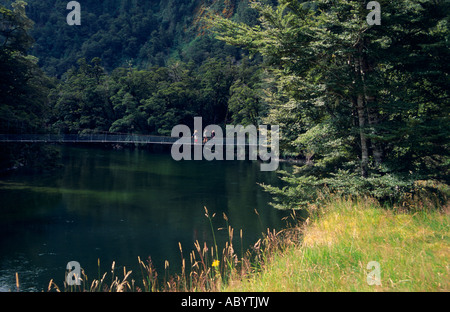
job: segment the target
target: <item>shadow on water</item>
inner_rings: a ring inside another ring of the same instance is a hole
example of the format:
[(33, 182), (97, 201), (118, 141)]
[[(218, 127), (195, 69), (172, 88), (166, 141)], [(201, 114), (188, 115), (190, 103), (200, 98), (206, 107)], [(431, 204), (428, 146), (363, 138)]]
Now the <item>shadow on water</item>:
[[(112, 262), (116, 261), (116, 270), (121, 270), (122, 265), (134, 272), (132, 279), (141, 280), (137, 258), (146, 259), (150, 256), (158, 271), (163, 271), (165, 259), (169, 261), (171, 273), (178, 272), (180, 265), (179, 241), (187, 252), (193, 249), (195, 240), (212, 244), (211, 228), (204, 214), (204, 206), (217, 215), (213, 221), (215, 229), (226, 226), (221, 214), (226, 214), (236, 234), (243, 229), (245, 250), (257, 240), (266, 228), (281, 229), (286, 224), (281, 219), (289, 213), (276, 210), (269, 206), (270, 198), (256, 183), (279, 184), (275, 172), (261, 172), (258, 162), (242, 161), (186, 161), (176, 162), (166, 153), (152, 153), (141, 150), (107, 150), (96, 148), (61, 147), (63, 167), (50, 175), (26, 175), (16, 174), (0, 178), (0, 291), (15, 290), (15, 272), (19, 272), (21, 291), (45, 291), (51, 278), (59, 285), (63, 284), (66, 264), (70, 261), (78, 261), (84, 269), (91, 280), (98, 277), (97, 259), (101, 260), (101, 273), (110, 272)], [(215, 231), (219, 246), (228, 239), (226, 231)], [(235, 236), (235, 244), (240, 247), (240, 238)], [(260, 217), (256, 216), (255, 209), (259, 212)]]

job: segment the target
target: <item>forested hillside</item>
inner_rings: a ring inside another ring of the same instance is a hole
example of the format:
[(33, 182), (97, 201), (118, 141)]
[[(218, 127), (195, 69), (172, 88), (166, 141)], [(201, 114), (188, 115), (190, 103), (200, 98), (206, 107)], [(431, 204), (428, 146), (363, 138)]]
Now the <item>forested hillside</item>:
[(248, 1), (236, 0), (215, 1), (193, 0), (148, 0), (144, 1), (130, 0), (89, 0), (79, 1), (81, 8), (81, 25), (74, 27), (67, 26), (66, 17), (69, 12), (66, 8), (68, 0), (28, 0), (27, 15), (36, 23), (30, 33), (36, 42), (30, 52), (39, 58), (41, 67), (51, 76), (60, 76), (81, 58), (92, 59), (99, 56), (106, 70), (110, 71), (119, 66), (126, 66), (130, 63), (141, 68), (149, 66), (164, 66), (170, 58), (188, 62), (192, 60), (196, 63), (200, 63), (209, 57), (224, 58), (228, 56), (239, 58), (238, 49), (227, 46), (205, 34), (204, 24), (201, 20), (207, 13), (207, 9), (212, 9), (223, 16), (234, 17), (243, 22), (256, 21), (256, 13), (248, 7)]
[[(69, 12), (66, 8), (67, 2), (61, 0), (17, 2), (26, 9), (28, 27), (26, 31), (30, 41), (25, 51), (37, 58), (39, 67), (49, 76), (59, 78), (45, 100), (51, 110), (52, 119), (47, 123), (54, 132), (77, 133), (94, 131), (131, 132), (145, 134), (168, 134), (173, 126), (181, 122), (189, 124), (194, 116), (203, 116), (205, 122), (221, 123), (230, 122), (257, 123), (261, 106), (254, 87), (259, 81), (259, 58), (249, 60), (245, 51), (215, 39), (204, 19), (209, 14), (215, 14), (240, 21), (252, 23), (257, 22), (256, 11), (248, 6), (248, 1), (155, 1), (108, 0), (102, 1), (81, 1), (81, 26), (69, 26), (65, 18)], [(10, 126), (9, 132), (31, 132), (25, 128), (12, 130)], [(12, 1), (4, 1), (6, 8), (10, 8)], [(244, 104), (250, 100), (255, 100), (248, 106)]]
[[(125, 0), (81, 1), (81, 26), (67, 25), (67, 1), (57, 0), (2, 1), (0, 20), (2, 45), (2, 113), (0, 125), (2, 133), (21, 134), (42, 132), (71, 133), (114, 132), (169, 135), (174, 126), (181, 123), (191, 125), (194, 116), (202, 116), (205, 124), (222, 124), (229, 123), (258, 124), (263, 110), (258, 87), (261, 83), (261, 57), (248, 58), (248, 52), (215, 39), (207, 20), (209, 15), (217, 15), (252, 24), (257, 22), (256, 11), (248, 6), (248, 1), (180, 1), (137, 1)], [(2, 167), (31, 165), (31, 159), (26, 159), (17, 152), (5, 153)], [(33, 79), (27, 80), (31, 72)]]

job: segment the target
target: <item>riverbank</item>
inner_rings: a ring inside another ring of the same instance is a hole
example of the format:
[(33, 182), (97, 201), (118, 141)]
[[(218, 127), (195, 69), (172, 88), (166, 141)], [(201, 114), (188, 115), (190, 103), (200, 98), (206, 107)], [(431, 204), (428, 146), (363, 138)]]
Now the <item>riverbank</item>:
[(416, 207), (414, 211), (404, 212), (394, 209), (386, 210), (373, 200), (338, 200), (316, 210), (309, 224), (302, 228), (302, 242), (290, 246), (279, 252), (274, 252), (269, 255), (262, 271), (243, 279), (237, 279), (230, 282), (224, 291), (257, 292), (354, 291), (450, 291), (449, 262), (450, 257), (449, 216), (449, 206), (444, 207), (441, 211)]
[[(116, 277), (112, 284), (104, 283), (106, 274), (89, 284), (83, 283), (81, 287), (67, 288), (63, 291), (135, 291), (158, 292), (162, 291), (203, 292), (379, 292), (387, 291), (426, 292), (450, 291), (450, 267), (448, 261), (450, 257), (450, 208), (448, 204), (437, 209), (430, 203), (424, 206), (422, 201), (406, 210), (402, 207), (385, 208), (373, 199), (350, 200), (337, 197), (323, 206), (310, 206), (310, 218), (298, 225), (278, 232), (270, 231), (247, 252), (233, 250), (233, 229), (228, 227), (229, 241), (221, 253), (218, 245), (208, 247), (197, 242), (186, 260), (180, 244), (180, 253), (183, 265), (181, 274), (169, 276), (168, 267), (163, 273), (164, 281), (160, 282), (154, 266), (139, 259), (142, 281), (134, 280), (124, 268), (123, 279)], [(205, 207), (205, 215), (209, 219), (213, 233), (213, 218)], [(49, 289), (61, 290), (55, 285), (50, 283)]]

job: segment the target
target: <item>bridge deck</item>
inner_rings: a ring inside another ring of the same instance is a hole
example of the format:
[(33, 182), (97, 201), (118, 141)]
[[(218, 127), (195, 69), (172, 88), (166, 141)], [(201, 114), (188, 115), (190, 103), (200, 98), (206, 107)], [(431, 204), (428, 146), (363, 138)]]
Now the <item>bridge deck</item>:
[[(117, 134), (65, 134), (61, 135), (55, 134), (28, 134), (24, 135), (10, 134), (0, 134), (0, 143), (77, 143), (105, 143), (128, 144), (173, 144), (180, 139), (175, 137), (145, 135)], [(251, 144), (247, 143), (243, 144), (235, 144), (236, 140), (229, 141), (225, 139), (223, 145), (238, 145), (255, 146), (259, 144)], [(194, 140), (184, 139), (183, 144), (194, 144)]]
[(8, 142), (39, 143), (39, 142), (44, 143), (132, 143), (155, 144), (174, 144), (178, 139), (176, 138), (160, 136), (140, 135), (92, 134), (66, 134), (62, 135), (52, 134), (32, 134), (22, 135), (0, 134), (0, 142)]

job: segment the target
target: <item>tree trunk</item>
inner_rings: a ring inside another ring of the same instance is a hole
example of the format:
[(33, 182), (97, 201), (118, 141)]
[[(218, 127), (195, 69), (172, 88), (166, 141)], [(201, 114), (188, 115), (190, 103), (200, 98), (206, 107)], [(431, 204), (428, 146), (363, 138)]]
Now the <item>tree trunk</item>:
[[(367, 110), (368, 123), (373, 129), (379, 122), (379, 115), (377, 110), (375, 106), (376, 104), (376, 98), (371, 92), (367, 85), (366, 76), (372, 72), (374, 68), (372, 64), (371, 65), (367, 57), (367, 56), (362, 53), (362, 48), (360, 45), (359, 52), (359, 63), (360, 71), (359, 73), (361, 80), (364, 93), (364, 99)], [(382, 162), (383, 153), (382, 146), (375, 138), (370, 141), (375, 162), (379, 166)], [(368, 46), (367, 37), (364, 41), (363, 39), (364, 45)], [(375, 130), (373, 130), (373, 134), (375, 134)]]
[(356, 102), (359, 124), (360, 131), (361, 149), (361, 174), (365, 179), (368, 175), (368, 166), (369, 160), (367, 139), (365, 133), (365, 115), (364, 102), (364, 98), (363, 94), (358, 94)]
[[(368, 115), (368, 122), (370, 126), (374, 127), (378, 125), (380, 121), (379, 115), (377, 111), (374, 107), (374, 103), (376, 102), (376, 98), (372, 96), (368, 96), (366, 93), (366, 100)], [(371, 142), (372, 149), (374, 158), (376, 164), (379, 165), (382, 163), (383, 159), (383, 148), (381, 144), (376, 139), (372, 139)], [(376, 131), (377, 130), (374, 130), (374, 135)]]
[(363, 47), (361, 42), (358, 47), (358, 53), (355, 59), (356, 62), (355, 67), (356, 80), (357, 84), (356, 105), (357, 110), (361, 145), (361, 176), (367, 179), (368, 175), (369, 156), (368, 141), (365, 132), (366, 122), (366, 118), (365, 114), (366, 110), (365, 103), (365, 75), (366, 66), (367, 64), (363, 56), (362, 49)]

